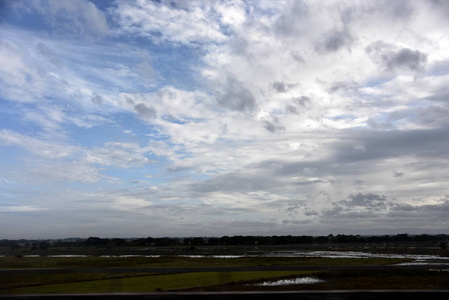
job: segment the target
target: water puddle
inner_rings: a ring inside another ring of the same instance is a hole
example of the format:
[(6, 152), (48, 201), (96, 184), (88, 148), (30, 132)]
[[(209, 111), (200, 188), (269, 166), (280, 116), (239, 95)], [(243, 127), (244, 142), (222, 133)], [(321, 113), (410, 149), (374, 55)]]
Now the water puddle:
[(441, 264), (448, 263), (449, 265), (449, 257), (442, 257), (434, 255), (425, 255), (403, 254), (380, 254), (364, 252), (350, 251), (320, 251), (302, 252), (291, 251), (287, 252), (282, 252), (272, 253), (265, 256), (274, 257), (314, 257), (337, 258), (405, 258), (412, 259), (415, 261), (407, 263), (404, 263), (404, 265), (431, 264), (437, 263)]
[(248, 257), (250, 256), (240, 255), (177, 255), (178, 257), (195, 258), (237, 258)]
[(158, 258), (162, 256), (160, 255), (101, 255), (98, 257), (107, 258), (128, 258), (139, 257), (154, 258)]
[(68, 258), (83, 257), (89, 257), (86, 255), (49, 255), (46, 257), (61, 258)]
[(300, 278), (288, 279), (283, 279), (275, 281), (266, 281), (261, 283), (253, 284), (253, 286), (280, 286), (291, 285), (308, 284), (312, 284), (321, 283), (325, 281), (316, 278), (310, 277), (298, 277)]
[[(237, 255), (174, 255), (178, 257), (195, 258), (217, 258), (228, 259), (250, 257), (307, 257), (340, 258), (402, 258), (411, 259), (414, 261), (400, 264), (398, 265), (410, 265), (443, 264), (449, 264), (449, 257), (442, 257), (434, 255), (399, 254), (382, 254), (354, 251), (285, 251), (281, 252), (276, 252), (255, 254)], [(138, 257), (157, 258), (162, 256), (160, 255), (100, 255), (100, 257), (122, 258), (127, 257)], [(90, 257), (93, 255), (72, 255), (69, 254), (65, 255), (43, 255), (44, 256), (57, 258), (68, 257)], [(41, 255), (23, 255), (23, 257), (40, 257)]]

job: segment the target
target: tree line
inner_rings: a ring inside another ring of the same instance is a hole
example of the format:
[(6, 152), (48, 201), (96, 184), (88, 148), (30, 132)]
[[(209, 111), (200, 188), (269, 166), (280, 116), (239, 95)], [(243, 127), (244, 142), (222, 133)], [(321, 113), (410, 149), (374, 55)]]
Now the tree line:
[(425, 234), (415, 235), (406, 234), (386, 235), (377, 235), (369, 236), (340, 234), (336, 235), (318, 236), (300, 235), (302, 236), (283, 235), (279, 236), (275, 235), (271, 236), (245, 236), (241, 235), (216, 237), (186, 237), (182, 238), (174, 237), (170, 237), (152, 238), (154, 237), (128, 239), (118, 238), (110, 238), (90, 237), (86, 239), (46, 240), (0, 240), (0, 247), (8, 247), (12, 250), (24, 247), (33, 249), (45, 250), (51, 247), (132, 247), (153, 246), (157, 247), (166, 246), (207, 246), (246, 245), (277, 245), (300, 244), (319, 244), (342, 243), (376, 243), (399, 242), (427, 242), (432, 241), (444, 243), (449, 239), (449, 235), (445, 234), (431, 235)]

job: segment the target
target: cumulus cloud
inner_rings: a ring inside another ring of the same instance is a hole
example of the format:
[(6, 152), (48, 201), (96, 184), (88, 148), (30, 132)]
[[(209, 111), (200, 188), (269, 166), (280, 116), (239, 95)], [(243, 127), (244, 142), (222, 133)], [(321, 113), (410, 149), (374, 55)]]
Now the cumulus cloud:
[(427, 60), (427, 54), (423, 53), (418, 50), (414, 50), (407, 48), (402, 48), (382, 42), (383, 41), (377, 41), (367, 47), (366, 51), (378, 65), (388, 71), (402, 70), (417, 71), (423, 71), (425, 68)]
[(138, 113), (137, 114), (141, 116), (145, 119), (154, 119), (156, 116), (156, 112), (154, 108), (153, 107), (149, 107), (146, 105), (142, 103), (139, 103), (134, 106), (134, 110)]
[(350, 46), (354, 39), (351, 34), (344, 30), (333, 30), (327, 33), (326, 33), (322, 42), (316, 46), (317, 51), (324, 53), (330, 53), (338, 51), (343, 48), (350, 50)]
[(137, 166), (141, 166), (150, 162), (150, 161), (145, 155), (148, 151), (147, 149), (139, 147), (137, 144), (114, 142), (110, 142), (102, 147), (88, 150), (85, 156), (85, 161), (89, 163), (99, 164), (105, 166), (113, 166), (123, 168), (133, 167)]
[(119, 2), (114, 12), (120, 23), (120, 30), (128, 34), (135, 34), (144, 36), (153, 39), (167, 39), (171, 41), (182, 43), (196, 43), (219, 42), (223, 41), (228, 37), (220, 31), (220, 23), (217, 19), (218, 15), (210, 6), (202, 6), (195, 3), (192, 5), (185, 5), (181, 2), (167, 2), (141, 1), (139, 2)]
[(287, 82), (275, 81), (272, 86), (275, 91), (279, 93), (284, 93), (286, 92), (293, 87), (297, 86), (295, 84), (285, 83)]
[(256, 100), (250, 90), (245, 86), (243, 82), (239, 81), (233, 77), (228, 77), (222, 89), (217, 94), (217, 102), (224, 107), (228, 108), (232, 110), (244, 112), (251, 112), (256, 109)]
[(33, 137), (21, 134), (17, 132), (5, 129), (0, 130), (0, 140), (6, 145), (10, 146), (14, 146), (24, 148), (29, 151), (32, 155), (36, 155), (49, 158), (58, 158), (67, 157), (77, 152), (77, 148), (71, 145), (55, 142), (47, 141), (44, 139), (40, 139)]
[(279, 132), (285, 130), (285, 128), (282, 124), (280, 120), (276, 117), (272, 117), (271, 120), (264, 120), (264, 128), (268, 131), (272, 133)]
[(345, 228), (372, 229), (400, 226), (445, 227), (446, 195), (448, 176), (448, 92), (449, 76), (446, 5), (441, 2), (407, 1), (344, 2), (292, 1), (120, 1), (100, 3), (87, 1), (8, 1), (4, 7), (10, 14), (2, 14), (2, 31), (4, 38), (0, 44), (0, 121), (0, 160), (5, 166), (0, 184), (19, 200), (3, 213), (22, 213), (35, 223), (30, 213), (35, 206), (49, 208), (39, 213), (66, 228), (79, 228), (91, 235), (93, 228), (103, 234), (147, 235), (150, 227), (158, 235), (250, 234), (264, 228), (264, 234)]
[(385, 195), (381, 195), (370, 193), (362, 194), (364, 193), (359, 193), (355, 195), (353, 193), (348, 196), (349, 200), (344, 200), (340, 202), (340, 203), (345, 205), (349, 207), (363, 207), (367, 208), (368, 207), (372, 208), (376, 207), (383, 206), (385, 202), (387, 199)]

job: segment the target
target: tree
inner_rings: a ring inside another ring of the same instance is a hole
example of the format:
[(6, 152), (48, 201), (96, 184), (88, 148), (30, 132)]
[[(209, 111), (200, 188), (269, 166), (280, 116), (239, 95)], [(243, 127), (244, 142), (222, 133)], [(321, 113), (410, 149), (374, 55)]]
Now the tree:
[(97, 247), (106, 245), (108, 242), (108, 240), (106, 239), (102, 239), (98, 237), (88, 237), (90, 238), (86, 239), (85, 244), (87, 246), (95, 246)]
[(39, 250), (46, 250), (50, 247), (50, 243), (46, 241), (43, 241), (38, 244), (39, 246)]

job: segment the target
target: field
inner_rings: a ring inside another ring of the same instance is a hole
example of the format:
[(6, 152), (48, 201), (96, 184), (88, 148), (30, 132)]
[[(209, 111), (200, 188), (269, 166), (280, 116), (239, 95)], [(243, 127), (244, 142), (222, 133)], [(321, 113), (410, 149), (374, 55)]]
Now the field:
[[(350, 289), (349, 282), (357, 288), (362, 284), (367, 284), (380, 278), (378, 273), (369, 273), (360, 271), (356, 274), (348, 271), (339, 273), (310, 271), (262, 271), (258, 272), (204, 272), (182, 273), (75, 273), (53, 274), (0, 274), (0, 294), (62, 293), (91, 293), (114, 292), (141, 292), (187, 290), (233, 290), (268, 289), (268, 287), (260, 287), (251, 284), (267, 280), (273, 280), (281, 278), (304, 277), (316, 277), (324, 279), (325, 283), (309, 286), (299, 286), (269, 287), (269, 289), (302, 288), (320, 289), (345, 287)], [(386, 265), (409, 261), (408, 259), (374, 258), (365, 259), (343, 258), (336, 259), (330, 258), (243, 257), (237, 258), (193, 258), (170, 256), (156, 258), (138, 257), (22, 257), (0, 257), (0, 263), (3, 269), (56, 268), (108, 268), (133, 267), (137, 268), (150, 267), (179, 268), (231, 267), (272, 266), (323, 266), (342, 265), (346, 266), (375, 265)], [(428, 272), (414, 273), (407, 272), (406, 277), (396, 272), (388, 276), (405, 279), (391, 286), (395, 288), (409, 286), (410, 280), (419, 283), (415, 288), (433, 288), (429, 284), (433, 277), (441, 274), (432, 275)], [(358, 278), (358, 282), (354, 282), (352, 277)], [(334, 279), (341, 278), (340, 282)]]
[[(414, 258), (384, 256), (380, 257), (301, 257), (269, 256), (274, 251), (285, 253), (298, 248), (285, 246), (274, 248), (259, 248), (235, 247), (226, 249), (228, 254), (238, 254), (241, 256), (216, 257), (208, 256), (212, 251), (216, 254), (221, 253), (214, 247), (199, 249), (192, 256), (182, 255), (182, 249), (176, 248), (159, 249), (160, 256), (152, 257), (154, 248), (142, 252), (152, 251), (137, 256), (125, 257), (119, 255), (130, 253), (129, 248), (113, 249), (113, 257), (110, 249), (94, 249), (90, 252), (80, 249), (55, 249), (51, 252), (43, 252), (47, 255), (34, 255), (30, 258), (29, 253), (17, 252), (0, 257), (0, 269), (26, 270), (31, 269), (62, 269), (70, 272), (40, 274), (27, 271), (12, 274), (0, 273), (0, 294), (94, 293), (124, 292), (191, 291), (224, 291), (277, 290), (400, 289), (432, 290), (437, 289), (449, 289), (449, 272), (442, 270), (415, 269), (409, 270), (332, 270), (319, 271), (306, 269), (321, 266), (385, 266), (411, 262)], [(272, 271), (228, 271), (224, 270), (203, 272), (200, 268), (270, 267), (284, 267), (306, 266), (305, 270)], [(431, 254), (436, 257), (444, 253), (435, 248), (399, 247), (383, 249), (372, 252), (395, 253)], [(297, 278), (317, 280), (315, 284), (302, 284), (296, 283), (276, 285), (275, 282), (281, 279), (300, 280)], [(369, 250), (346, 245), (338, 250), (342, 253), (358, 253)], [(156, 272), (139, 272), (139, 268), (165, 268)], [(172, 268), (199, 268), (192, 272), (173, 271)], [(72, 250), (78, 257), (61, 257), (54, 254), (68, 254)], [(117, 268), (125, 268), (132, 271), (116, 272)], [(336, 249), (305, 249), (305, 251), (330, 250)], [(108, 257), (99, 256), (101, 250), (108, 255)], [(101, 267), (101, 271), (88, 271)], [(69, 273), (78, 268), (78, 273)], [(131, 253), (140, 253), (134, 249)], [(81, 253), (86, 257), (79, 257)]]

